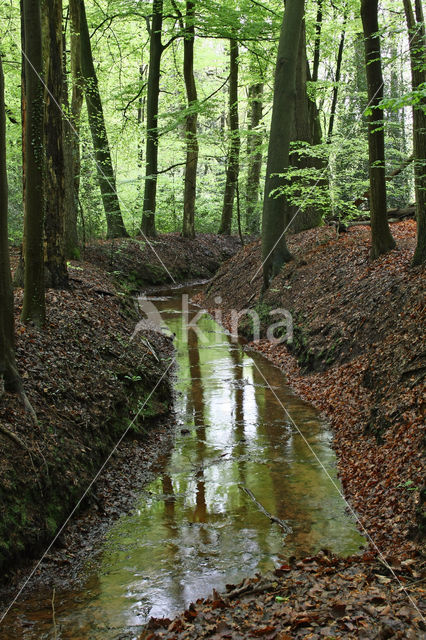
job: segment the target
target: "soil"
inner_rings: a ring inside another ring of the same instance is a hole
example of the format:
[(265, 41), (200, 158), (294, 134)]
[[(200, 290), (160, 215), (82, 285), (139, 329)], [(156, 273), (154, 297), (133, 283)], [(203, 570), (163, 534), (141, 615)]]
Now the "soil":
[(84, 256), (89, 262), (112, 274), (128, 292), (137, 293), (146, 286), (167, 284), (211, 278), (219, 268), (220, 264), (232, 256), (240, 246), (240, 240), (233, 236), (219, 236), (212, 234), (197, 234), (196, 240), (185, 238), (178, 233), (162, 234), (148, 243), (141, 238), (137, 238), (98, 242), (86, 248)]
[[(131, 337), (139, 318), (135, 304), (129, 293), (141, 282), (131, 274), (139, 273), (147, 252), (130, 240), (99, 242), (87, 248), (84, 260), (69, 263), (70, 288), (66, 290), (48, 290), (47, 295), (47, 323), (42, 331), (20, 322), (22, 290), (15, 291), (16, 356), (26, 393), (37, 416), (36, 425), (15, 395), (4, 394), (0, 406), (0, 502), (1, 506), (0, 541), (0, 566), (4, 598), (28, 575), (32, 566), (36, 567), (34, 579), (49, 583), (56, 578), (60, 566), (64, 581), (71, 580), (112, 521), (131, 508), (140, 487), (152, 478), (156, 464), (172, 444), (174, 428), (171, 385), (173, 346), (169, 338), (148, 330)], [(160, 236), (156, 241), (156, 250), (163, 264), (176, 277), (211, 276), (222, 260), (230, 256), (238, 245), (236, 238), (205, 237), (192, 241)], [(86, 495), (85, 490), (124, 432), (126, 436), (104, 470)], [(39, 566), (37, 558), (59, 531), (60, 535)], [(78, 508), (62, 532), (61, 526), (77, 504)], [(15, 268), (19, 259), (18, 251), (12, 250), (12, 264)], [(130, 273), (127, 287), (119, 265)], [(113, 264), (112, 273), (106, 270), (105, 254)], [(133, 248), (125, 258), (123, 252), (126, 245)], [(198, 261), (196, 268), (190, 268), (194, 255)], [(156, 283), (147, 277), (143, 282), (146, 286)], [(154, 380), (159, 385), (152, 394)]]

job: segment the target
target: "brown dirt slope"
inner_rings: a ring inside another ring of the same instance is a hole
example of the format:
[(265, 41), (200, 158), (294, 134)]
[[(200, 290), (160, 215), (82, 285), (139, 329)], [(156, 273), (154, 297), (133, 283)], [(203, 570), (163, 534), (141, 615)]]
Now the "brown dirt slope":
[(208, 279), (216, 272), (222, 262), (232, 256), (240, 245), (239, 239), (233, 236), (219, 236), (212, 234), (198, 234), (195, 240), (184, 238), (179, 233), (161, 234), (148, 242), (141, 237), (129, 239), (98, 241), (85, 249), (85, 259), (114, 275), (121, 282), (125, 282), (126, 288), (132, 291), (138, 291), (146, 285), (172, 284), (172, 278), (177, 281), (200, 279)]
[[(1, 444), (0, 457), (0, 568), (4, 566), (44, 540), (52, 537), (89, 482), (98, 467), (152, 388), (152, 379), (160, 379), (165, 365), (159, 365), (149, 346), (139, 338), (129, 343), (137, 318), (103, 273), (87, 264), (76, 265), (70, 269), (71, 287), (65, 291), (49, 291), (47, 295), (47, 325), (43, 331), (22, 324), (19, 319), (22, 297), (20, 290), (15, 296), (16, 305), (17, 359), (27, 395), (37, 415), (37, 425), (33, 423), (16, 396), (5, 394), (0, 403)], [(165, 377), (135, 423), (134, 432), (145, 429), (148, 418), (166, 414), (170, 397), (168, 381)], [(22, 444), (8, 436), (7, 431), (17, 436)], [(163, 345), (157, 344), (155, 348), (162, 349)]]
[[(418, 548), (414, 538), (424, 536), (425, 516), (421, 504), (424, 497), (424, 419), (425, 413), (424, 378), (426, 370), (424, 288), (424, 269), (409, 266), (415, 244), (415, 222), (407, 221), (391, 225), (399, 248), (373, 262), (369, 261), (369, 227), (357, 227), (339, 236), (329, 228), (313, 229), (291, 237), (289, 243), (296, 260), (286, 265), (272, 283), (263, 300), (259, 301), (261, 283), (259, 242), (246, 246), (221, 268), (209, 288), (204, 303), (209, 308), (217, 307), (217, 296), (221, 296), (224, 309), (253, 307), (258, 309), (266, 328), (269, 310), (282, 306), (291, 311), (294, 319), (294, 341), (292, 345), (273, 345), (265, 340), (250, 346), (261, 351), (283, 369), (296, 391), (326, 414), (334, 428), (334, 443), (338, 456), (339, 471), (345, 493), (360, 516), (360, 521), (381, 551), (392, 556), (410, 555)], [(250, 333), (247, 322), (242, 332)]]
[[(146, 432), (155, 419), (166, 416), (172, 398), (167, 374), (150, 398), (155, 382), (160, 379), (172, 357), (170, 341), (155, 334), (140, 333), (131, 341), (138, 318), (134, 304), (122, 291), (139, 291), (138, 287), (171, 281), (160, 261), (147, 245), (134, 240), (98, 242), (87, 248), (84, 261), (70, 264), (70, 289), (62, 291), (49, 290), (47, 294), (47, 324), (42, 331), (20, 322), (22, 290), (15, 292), (17, 348), (18, 366), (24, 381), (25, 390), (38, 418), (35, 425), (15, 395), (2, 395), (0, 407), (0, 570), (6, 580), (5, 569), (35, 552), (46, 541), (50, 541), (76, 503), (115, 443), (139, 410), (143, 401), (148, 400), (128, 434), (137, 437)], [(191, 242), (173, 234), (161, 236), (154, 241), (155, 250), (176, 280), (194, 277), (210, 277), (222, 260), (232, 255), (238, 245), (237, 239), (204, 235)], [(12, 254), (12, 264), (16, 266), (20, 257), (15, 250)], [(134, 477), (130, 468), (126, 475)], [(94, 499), (91, 491), (87, 499)]]

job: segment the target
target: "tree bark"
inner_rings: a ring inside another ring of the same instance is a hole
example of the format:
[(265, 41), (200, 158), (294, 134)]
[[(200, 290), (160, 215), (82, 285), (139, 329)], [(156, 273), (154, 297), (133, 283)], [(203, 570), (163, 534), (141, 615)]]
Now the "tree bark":
[(197, 102), (198, 98), (194, 74), (194, 50), (195, 28), (194, 24), (195, 14), (195, 4), (192, 0), (187, 0), (186, 5), (186, 19), (184, 39), (184, 77), (189, 111), (186, 120), (185, 128), (187, 149), (186, 152), (186, 158), (184, 191), (183, 237), (195, 238), (195, 214), (196, 188), (198, 157), (199, 150), (197, 136)]
[(44, 53), (46, 90), (45, 95), (44, 130), (45, 158), (45, 216), (44, 220), (45, 238), (45, 286), (55, 288), (68, 287), (68, 276), (65, 255), (65, 171), (63, 137), (63, 120), (61, 111), (63, 95), (62, 0), (43, 0), (42, 8), (43, 12), (43, 28), (45, 48)]
[(146, 169), (142, 223), (142, 232), (149, 237), (154, 237), (156, 233), (155, 215), (156, 211), (156, 199), (158, 168), (158, 149), (159, 141), (158, 118), (160, 83), (161, 59), (164, 48), (162, 44), (163, 0), (153, 0), (153, 13), (150, 38), (150, 55), (147, 91), (147, 111), (146, 116), (147, 122), (146, 145)]
[(260, 221), (257, 211), (262, 163), (262, 150), (263, 132), (259, 128), (263, 115), (263, 96), (264, 84), (259, 82), (249, 86), (249, 95), (250, 117), (248, 137), (247, 142), (248, 168), (246, 188), (246, 228), (249, 233), (259, 233)]
[(323, 0), (317, 0), (317, 12), (315, 28), (314, 55), (313, 68), (312, 77), (312, 81), (315, 82), (318, 80), (318, 75), (320, 58), (321, 38), (322, 27), (323, 17)]
[(2, 64), (0, 55), (0, 376), (3, 380), (5, 389), (9, 391), (21, 391), (21, 384), (15, 360), (14, 349), (14, 312), (12, 282), (10, 267), (8, 239), (8, 190), (6, 164), (6, 125), (4, 95), (4, 78)]
[(240, 137), (239, 130), (238, 99), (238, 77), (239, 73), (238, 50), (238, 44), (236, 40), (230, 40), (230, 69), (229, 92), (229, 109), (230, 131), (230, 140), (226, 176), (226, 180), (221, 222), (219, 230), (219, 234), (230, 235), (232, 228), (232, 216), (236, 185), (238, 180), (239, 172)]
[[(417, 243), (413, 259), (413, 265), (419, 265), (426, 262), (426, 100), (423, 96), (419, 104), (413, 105), (413, 130), (414, 164), (416, 203), (417, 233)], [(410, 0), (403, 0), (406, 19), (409, 34), (412, 83), (413, 91), (417, 91), (422, 84), (426, 83), (426, 42), (424, 16), (420, 0), (415, 0), (415, 14)]]
[(85, 9), (84, 0), (80, 0), (80, 43), (81, 69), (84, 82), (84, 89), (89, 121), (96, 161), (98, 178), (107, 224), (107, 238), (128, 237), (124, 224), (120, 208), (108, 139), (96, 72), (94, 66)]
[(370, 112), (368, 118), (369, 165), (370, 187), (371, 237), (372, 237), (371, 256), (374, 259), (394, 248), (395, 242), (391, 234), (387, 216), (384, 131), (383, 124), (383, 112), (380, 106), (383, 96), (383, 80), (381, 60), (381, 54), (378, 19), (378, 0), (361, 0), (361, 16), (363, 25), (368, 95)]
[(339, 88), (339, 84), (341, 76), (341, 71), (343, 56), (344, 46), (345, 42), (346, 30), (347, 15), (345, 12), (343, 26), (341, 34), (338, 52), (336, 64), (336, 69), (332, 101), (331, 110), (328, 129), (327, 140), (330, 144), (332, 138), (334, 127), (335, 118)]
[(83, 101), (83, 81), (81, 69), (80, 28), (80, 0), (69, 0), (70, 34), (70, 50), (72, 87), (71, 88), (71, 105), (68, 104), (68, 90), (64, 81), (64, 102), (68, 108), (69, 118), (64, 121), (64, 137), (66, 182), (65, 195), (65, 252), (67, 258), (77, 258), (79, 254), (78, 221), (80, 174), (80, 120)]
[[(289, 165), (289, 152), (296, 94), (296, 70), (300, 36), (304, 10), (304, 0), (287, 0), (281, 29), (275, 75), (273, 104), (266, 173), (262, 223), (262, 252), (264, 288), (268, 288), (270, 280), (280, 271), (283, 264), (293, 258), (286, 245), (285, 228), (289, 213), (289, 208), (286, 196), (282, 193), (276, 194), (276, 190), (283, 186), (283, 178), (278, 177)], [(283, 113), (289, 116), (282, 118)]]
[(24, 143), (25, 149), (25, 207), (24, 230), (25, 239), (24, 256), (24, 294), (22, 316), (24, 322), (33, 321), (38, 327), (43, 326), (45, 319), (44, 256), (43, 246), (44, 214), (43, 168), (44, 160), (43, 137), (43, 86), (41, 81), (43, 75), (40, 1), (36, 0), (23, 0), (24, 21), (25, 65), (26, 122)]
[[(294, 116), (290, 142), (303, 142), (313, 146), (321, 144), (322, 140), (322, 133), (317, 105), (315, 100), (308, 95), (308, 82), (311, 78), (306, 50), (306, 32), (304, 22), (302, 22), (298, 51), (296, 71), (296, 99), (294, 109)], [(324, 206), (304, 203), (303, 208), (293, 205), (290, 210), (288, 232), (295, 233), (318, 226), (321, 222)], [(306, 181), (308, 190), (324, 188), (327, 182), (327, 178), (325, 174), (326, 164), (321, 158), (311, 157), (296, 151), (290, 154), (290, 166), (299, 171), (314, 169), (325, 175), (323, 179)], [(296, 176), (291, 183), (293, 189), (297, 192), (300, 178)]]

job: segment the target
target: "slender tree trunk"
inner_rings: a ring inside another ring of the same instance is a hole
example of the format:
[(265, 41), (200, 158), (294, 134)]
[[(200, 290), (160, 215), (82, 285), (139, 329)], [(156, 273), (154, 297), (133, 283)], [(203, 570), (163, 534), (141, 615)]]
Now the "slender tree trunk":
[(84, 82), (84, 89), (90, 127), (97, 166), (98, 180), (101, 192), (107, 223), (107, 236), (110, 238), (127, 236), (120, 208), (108, 139), (96, 72), (94, 66), (85, 9), (84, 0), (80, 1), (80, 41), (81, 69)]
[(156, 211), (156, 200), (158, 165), (158, 148), (159, 142), (158, 119), (161, 62), (161, 57), (164, 49), (162, 43), (163, 4), (163, 0), (153, 0), (153, 13), (150, 38), (150, 56), (147, 91), (147, 113), (146, 156), (146, 169), (142, 223), (142, 230), (145, 235), (153, 237), (156, 233), (155, 215)]
[(344, 19), (343, 28), (341, 34), (337, 58), (336, 65), (336, 70), (331, 109), (327, 138), (327, 140), (330, 144), (332, 138), (334, 126), (337, 103), (339, 87), (339, 84), (341, 76), (341, 71), (345, 41), (347, 16), (345, 12)]
[(198, 99), (193, 67), (194, 63), (194, 50), (195, 28), (194, 24), (195, 14), (195, 4), (192, 0), (187, 0), (186, 5), (186, 20), (184, 40), (184, 76), (189, 112), (187, 116), (185, 129), (187, 150), (186, 155), (184, 194), (183, 237), (195, 238), (195, 214), (196, 188), (198, 157), (199, 150), (197, 136), (197, 101)]
[[(417, 233), (417, 244), (413, 260), (413, 265), (418, 265), (426, 262), (426, 100), (423, 96), (419, 104), (413, 105), (413, 130), (415, 187), (416, 199)], [(415, 0), (415, 14), (410, 0), (403, 0), (410, 41), (410, 50), (412, 81), (413, 92), (418, 90), (422, 84), (426, 83), (426, 42), (424, 16), (420, 0)]]
[(70, 51), (72, 84), (71, 93), (71, 104), (69, 109), (68, 98), (68, 90), (64, 82), (64, 102), (68, 108), (69, 118), (64, 121), (64, 135), (66, 182), (65, 196), (66, 200), (65, 207), (65, 250), (67, 258), (75, 258), (79, 256), (78, 221), (80, 173), (80, 119), (83, 100), (83, 81), (81, 69), (80, 28), (80, 0), (69, 0), (70, 32)]
[(41, 27), (40, 4), (39, 0), (23, 0), (24, 17), (26, 104), (25, 151), (25, 209), (24, 230), (25, 238), (24, 271), (24, 294), (22, 314), (23, 322), (32, 321), (38, 326), (43, 326), (45, 319), (44, 258), (43, 243), (44, 215), (43, 168), (44, 160), (43, 137), (43, 86), (41, 80), (43, 76)]
[[(285, 230), (289, 209), (286, 196), (282, 193), (277, 196), (276, 191), (283, 186), (284, 179), (276, 175), (283, 172), (289, 165), (289, 156), (290, 140), (293, 122), (296, 93), (296, 70), (300, 36), (304, 10), (304, 0), (287, 0), (281, 29), (275, 75), (273, 104), (266, 173), (262, 226), (262, 251), (264, 288), (268, 288), (270, 280), (280, 271), (283, 264), (292, 259), (286, 243)], [(289, 117), (283, 118), (283, 113)]]
[(368, 118), (369, 163), (370, 185), (370, 209), (372, 242), (371, 257), (374, 259), (394, 248), (395, 243), (390, 230), (387, 217), (385, 158), (383, 118), (383, 111), (379, 106), (383, 96), (383, 82), (378, 17), (378, 0), (361, 0), (361, 16), (363, 25), (368, 95), (371, 113)]
[(65, 172), (63, 138), (63, 120), (61, 111), (63, 94), (62, 4), (62, 0), (43, 0), (45, 59), (45, 80), (47, 88), (45, 92), (44, 133), (45, 153), (45, 216), (44, 223), (46, 248), (45, 259), (45, 283), (47, 287), (60, 288), (68, 286), (68, 276), (65, 255), (64, 237), (65, 233)]
[(0, 380), (3, 379), (5, 389), (11, 391), (18, 391), (22, 388), (16, 365), (14, 351), (14, 312), (12, 283), (9, 257), (8, 234), (8, 190), (6, 166), (6, 125), (4, 95), (4, 78), (1, 59), (0, 55)]
[(317, 0), (317, 14), (315, 28), (314, 55), (313, 69), (312, 76), (312, 81), (315, 82), (318, 80), (318, 75), (320, 58), (321, 38), (322, 27), (323, 19), (323, 0)]
[[(25, 134), (27, 123), (26, 90), (25, 70), (26, 69), (24, 52), (25, 48), (24, 12), (23, 5), (23, 0), (20, 0), (20, 16), (21, 38), (21, 122), (21, 138), (22, 160), (22, 200), (25, 214), (25, 201), (26, 179), (25, 170), (26, 172), (25, 149)], [(23, 288), (24, 286), (24, 274), (25, 268), (24, 264), (25, 248), (25, 225), (24, 223), (23, 237), (18, 264), (15, 270), (13, 281), (13, 286)]]
[(249, 233), (259, 233), (260, 221), (257, 212), (262, 162), (262, 153), (263, 131), (259, 129), (263, 114), (263, 93), (264, 87), (263, 83), (255, 83), (249, 87), (249, 95), (250, 115), (249, 130), (247, 143), (248, 161), (248, 168), (246, 190), (246, 228)]
[(239, 130), (238, 99), (238, 76), (239, 72), (238, 51), (238, 44), (236, 40), (230, 40), (230, 66), (229, 99), (230, 140), (226, 176), (226, 181), (221, 222), (219, 234), (230, 235), (232, 227), (232, 216), (236, 185), (238, 180), (239, 170), (240, 137)]

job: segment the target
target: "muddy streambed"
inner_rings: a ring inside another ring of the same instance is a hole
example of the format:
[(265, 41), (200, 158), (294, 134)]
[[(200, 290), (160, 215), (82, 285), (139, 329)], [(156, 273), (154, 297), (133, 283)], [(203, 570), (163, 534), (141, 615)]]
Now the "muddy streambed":
[[(141, 492), (134, 509), (111, 528), (95, 561), (87, 564), (78, 588), (55, 591), (52, 607), (52, 590), (28, 588), (0, 627), (0, 640), (23, 639), (115, 640), (136, 638), (148, 617), (171, 617), (192, 601), (256, 573), (273, 568), (291, 555), (311, 554), (325, 547), (342, 555), (356, 552), (363, 542), (339, 492), (330, 430), (314, 409), (295, 396), (287, 386), (281, 372), (257, 353), (247, 353), (206, 313), (197, 323), (198, 331), (186, 330), (187, 324), (200, 309), (189, 305), (189, 314), (182, 314), (182, 301), (186, 306), (185, 289), (150, 299), (160, 313), (163, 322), (174, 335), (177, 350), (176, 397), (177, 430), (174, 449), (161, 462), (161, 473)], [(259, 505), (281, 522), (271, 521)]]

